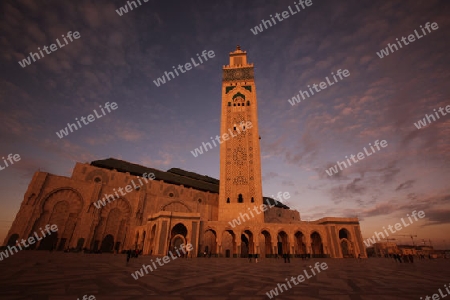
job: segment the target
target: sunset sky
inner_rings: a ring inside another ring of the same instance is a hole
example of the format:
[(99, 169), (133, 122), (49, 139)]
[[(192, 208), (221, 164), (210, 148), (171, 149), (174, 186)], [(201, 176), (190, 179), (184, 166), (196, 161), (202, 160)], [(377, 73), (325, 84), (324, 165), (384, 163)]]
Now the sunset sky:
[[(327, 216), (359, 218), (364, 239), (414, 212), (424, 210), (426, 217), (397, 233), (403, 235), (416, 234), (415, 242), (450, 249), (450, 113), (418, 130), (414, 123), (450, 104), (450, 1), (312, 1), (312, 5), (255, 35), (250, 29), (278, 13), (294, 8), (294, 1), (140, 1), (142, 5), (121, 16), (115, 11), (128, 3), (123, 0), (75, 1), (9, 0), (1, 2), (0, 31), (0, 157), (19, 153), (21, 160), (0, 171), (0, 244), (4, 240), (34, 173), (38, 170), (69, 177), (76, 162), (85, 162), (112, 157), (163, 170), (175, 167), (219, 179), (219, 147), (195, 158), (190, 152), (220, 133), (222, 67), (230, 62), (228, 56), (238, 43), (255, 66), (264, 196), (288, 191), (292, 197), (285, 203), (299, 211), (303, 220), (314, 220)], [(387, 140), (388, 146), (331, 177), (324, 171), (351, 154), (355, 155), (376, 140)], [(189, 62), (204, 50), (213, 50), (216, 56), (159, 87), (152, 82), (175, 66)], [(293, 106), (287, 101), (309, 85), (318, 84), (338, 69), (350, 71), (349, 76)], [(77, 118), (86, 117), (107, 102), (117, 102), (118, 108), (61, 139), (55, 134)], [(70, 31), (80, 33), (80, 37), (24, 68), (17, 62), (60, 39)], [(376, 52), (413, 33), (415, 29), (422, 37), (380, 59)], [(421, 29), (428, 22), (438, 24), (438, 28), (424, 35)], [(398, 243), (412, 243), (409, 237), (395, 236)]]

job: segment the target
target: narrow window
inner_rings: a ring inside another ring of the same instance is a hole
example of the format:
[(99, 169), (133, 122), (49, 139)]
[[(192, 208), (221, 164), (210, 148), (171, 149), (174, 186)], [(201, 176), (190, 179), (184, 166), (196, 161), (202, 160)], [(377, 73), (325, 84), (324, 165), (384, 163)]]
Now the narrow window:
[(227, 203), (230, 203), (230, 198), (228, 196), (227, 200)]
[(243, 198), (242, 194), (239, 194), (238, 197), (238, 203), (243, 203)]
[(254, 203), (254, 197), (251, 197), (251, 202)]
[(250, 101), (247, 101), (247, 106), (250, 106)]
[(228, 102), (228, 106), (231, 106), (231, 102)]

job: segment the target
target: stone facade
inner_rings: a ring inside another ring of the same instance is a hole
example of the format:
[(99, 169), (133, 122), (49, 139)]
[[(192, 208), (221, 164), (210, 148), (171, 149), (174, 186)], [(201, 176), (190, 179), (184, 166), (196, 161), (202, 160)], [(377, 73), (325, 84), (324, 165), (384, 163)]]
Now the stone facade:
[[(220, 180), (177, 169), (171, 169), (166, 172), (114, 159), (95, 161), (90, 164), (76, 163), (71, 177), (64, 177), (42, 172), (36, 172), (30, 183), (19, 211), (5, 240), (5, 245), (15, 245), (17, 240), (29, 237), (47, 224), (57, 224), (59, 231), (32, 245), (32, 249), (51, 249), (62, 250), (68, 248), (98, 250), (105, 252), (139, 249), (145, 254), (162, 255), (184, 243), (191, 243), (194, 248), (189, 255), (200, 256), (204, 253), (222, 257), (245, 257), (249, 254), (271, 257), (282, 254), (340, 257), (366, 257), (359, 225), (358, 218), (324, 218), (311, 222), (302, 221), (299, 213), (270, 198), (262, 198), (261, 169), (256, 90), (252, 64), (248, 64), (246, 52), (238, 47), (230, 56), (230, 65), (223, 67), (221, 136), (229, 132), (228, 140), (224, 137), (221, 143)], [(143, 173), (156, 175), (154, 181), (143, 178)], [(109, 196), (108, 200), (101, 205), (98, 201)], [(126, 193), (119, 191), (121, 187)]]

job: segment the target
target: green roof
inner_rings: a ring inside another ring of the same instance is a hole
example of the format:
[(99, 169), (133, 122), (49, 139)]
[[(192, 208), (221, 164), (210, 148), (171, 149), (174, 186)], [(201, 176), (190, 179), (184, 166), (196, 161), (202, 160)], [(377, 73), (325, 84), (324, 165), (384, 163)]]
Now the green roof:
[(165, 182), (172, 184), (181, 185), (203, 191), (208, 191), (212, 193), (219, 193), (219, 180), (206, 176), (182, 170), (183, 169), (173, 168), (167, 171), (167, 172), (120, 160), (113, 158), (108, 158), (108, 159), (92, 161), (90, 165), (97, 167), (112, 170), (116, 170), (119, 172), (124, 173), (128, 172), (132, 175), (141, 176), (145, 173), (152, 173), (156, 176), (155, 180), (162, 180)]
[[(177, 168), (172, 168), (167, 171), (162, 171), (157, 169), (151, 168), (121, 160), (113, 158), (108, 158), (108, 159), (92, 161), (90, 165), (100, 168), (111, 170), (116, 170), (119, 172), (124, 173), (128, 172), (132, 175), (141, 176), (145, 173), (153, 173), (155, 176), (155, 180), (162, 180), (167, 183), (179, 185), (183, 185), (185, 187), (190, 187), (194, 189), (219, 194), (219, 180), (211, 177), (187, 171)], [(268, 205), (269, 204), (280, 208), (289, 209), (289, 207), (269, 197), (263, 197), (263, 202)]]

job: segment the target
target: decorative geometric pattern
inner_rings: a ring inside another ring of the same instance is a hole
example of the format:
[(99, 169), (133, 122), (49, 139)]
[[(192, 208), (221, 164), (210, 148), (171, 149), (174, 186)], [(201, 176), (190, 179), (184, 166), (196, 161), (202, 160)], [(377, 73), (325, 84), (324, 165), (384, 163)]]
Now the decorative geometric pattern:
[(247, 154), (245, 148), (241, 147), (239, 147), (233, 150), (233, 160), (234, 164), (238, 166), (242, 166), (246, 163), (247, 159)]
[(239, 81), (250, 80), (254, 79), (254, 68), (252, 67), (246, 67), (248, 68), (231, 69), (227, 69), (223, 70), (223, 81)]
[[(2, 285), (2, 299), (32, 299), (67, 300), (81, 298), (84, 294), (93, 295), (98, 299), (158, 299), (181, 300), (185, 299), (208, 300), (239, 299), (268, 299), (266, 293), (276, 288), (278, 283), (286, 284), (285, 278), (302, 274), (317, 262), (326, 262), (328, 267), (315, 276), (297, 285), (290, 282), (292, 287), (273, 299), (321, 299), (325, 300), (356, 299), (384, 299), (388, 300), (407, 299), (416, 299), (437, 293), (439, 287), (446, 295), (443, 279), (450, 278), (450, 262), (446, 260), (431, 261), (427, 260), (422, 261), (414, 260), (414, 264), (396, 264), (392, 259), (376, 258), (359, 260), (355, 259), (312, 259), (307, 262), (300, 259), (291, 259), (291, 263), (285, 264), (282, 260), (261, 258), (258, 263), (249, 263), (243, 259), (183, 259), (179, 258), (136, 280), (131, 277), (131, 273), (142, 268), (143, 264), (149, 265), (150, 258), (145, 256), (134, 257), (126, 265), (126, 255), (108, 255), (78, 254), (42, 251), (22, 251), (2, 261), (2, 267), (5, 271), (0, 274)], [(222, 234), (222, 249), (231, 249), (235, 248), (230, 233)], [(245, 286), (240, 285), (245, 281)]]
[(245, 121), (244, 115), (242, 114), (236, 114), (233, 118), (233, 123), (237, 125), (237, 127), (240, 123)]
[(122, 212), (119, 208), (115, 208), (110, 211), (110, 212), (107, 219), (105, 228), (104, 235), (110, 234), (116, 237), (118, 231), (120, 227), (120, 221), (122, 218)]
[(233, 183), (237, 185), (244, 185), (248, 184), (248, 182), (244, 176), (238, 176), (234, 178)]
[(246, 131), (242, 131), (242, 127), (239, 126), (238, 129), (241, 131), (239, 132), (241, 133), (237, 134), (236, 139), (240, 141), (240, 142), (244, 139), (246, 138)]

